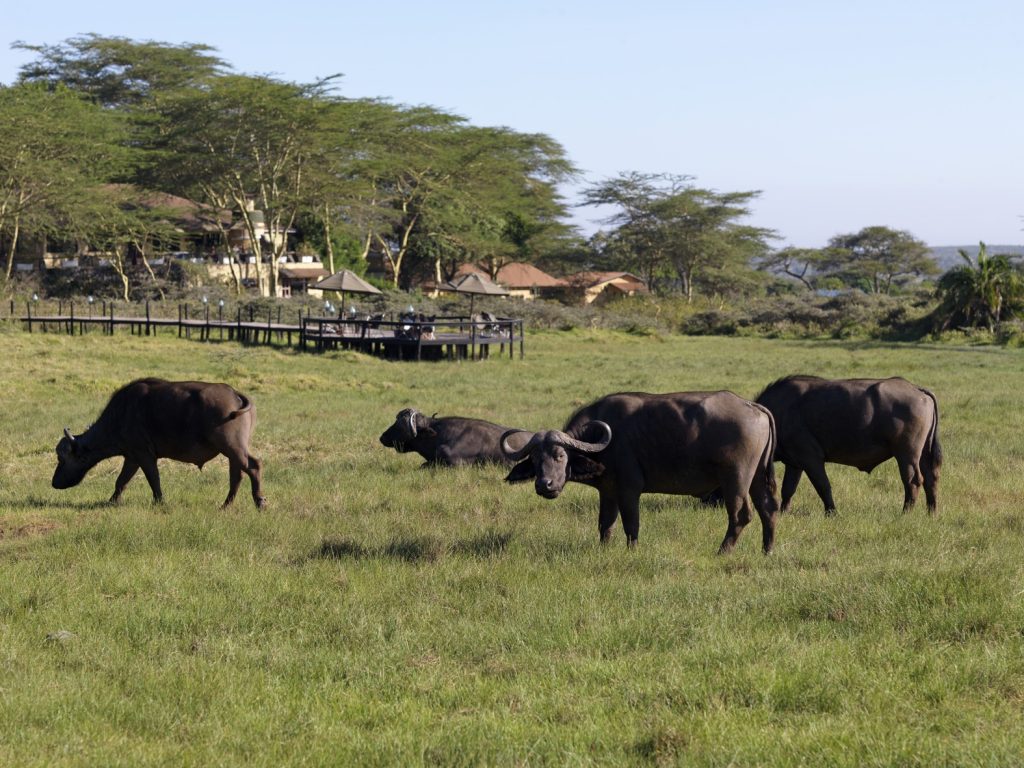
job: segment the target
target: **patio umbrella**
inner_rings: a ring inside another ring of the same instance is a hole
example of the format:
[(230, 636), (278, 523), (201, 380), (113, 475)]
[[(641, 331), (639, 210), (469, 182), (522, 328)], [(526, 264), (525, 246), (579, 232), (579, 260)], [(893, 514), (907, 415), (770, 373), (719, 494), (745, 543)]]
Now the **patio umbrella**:
[(467, 294), (471, 296), (470, 313), (472, 317), (475, 295), (509, 295), (508, 290), (477, 273), (468, 273), (438, 286), (438, 290)]
[(344, 311), (345, 293), (376, 294), (381, 294), (381, 291), (349, 269), (344, 269), (323, 279), (311, 286), (313, 288), (336, 291), (340, 292), (341, 296), (339, 315)]

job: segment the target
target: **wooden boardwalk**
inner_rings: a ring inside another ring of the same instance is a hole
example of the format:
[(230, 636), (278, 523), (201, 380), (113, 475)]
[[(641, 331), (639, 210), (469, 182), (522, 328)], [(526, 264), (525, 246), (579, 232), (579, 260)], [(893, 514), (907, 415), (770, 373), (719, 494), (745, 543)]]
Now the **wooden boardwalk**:
[(17, 318), (31, 333), (35, 331), (84, 334), (94, 329), (111, 336), (119, 328), (127, 328), (132, 335), (151, 336), (161, 329), (176, 331), (179, 337), (236, 341), (245, 344), (280, 344), (314, 352), (338, 349), (353, 349), (364, 353), (396, 360), (486, 359), (495, 346), (500, 356), (507, 351), (510, 358), (514, 358), (517, 345), (520, 359), (524, 356), (524, 329), (522, 320), (503, 318), (475, 322), (468, 316), (441, 317), (430, 320), (401, 319), (397, 321), (365, 318), (348, 319), (299, 315), (296, 324), (281, 321), (281, 311), (268, 310), (266, 320), (256, 319), (254, 311), (238, 309), (235, 319), (224, 319), (221, 307), (213, 317), (206, 306), (199, 317), (189, 316), (188, 306), (178, 305), (178, 318), (154, 317), (147, 302), (144, 315), (117, 315), (112, 303), (108, 312), (77, 314), (72, 303), (64, 313), (62, 304), (57, 314), (34, 314), (30, 303), (25, 314)]

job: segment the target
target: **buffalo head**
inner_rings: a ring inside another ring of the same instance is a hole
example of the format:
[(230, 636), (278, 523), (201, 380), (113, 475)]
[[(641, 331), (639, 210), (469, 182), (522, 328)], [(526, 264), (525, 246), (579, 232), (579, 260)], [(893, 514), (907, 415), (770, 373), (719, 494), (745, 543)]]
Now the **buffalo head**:
[(86, 446), (81, 438), (77, 438), (65, 427), (64, 435), (58, 443), (56, 449), (58, 463), (52, 479), (52, 487), (56, 489), (66, 489), (76, 486), (82, 481), (86, 474), (97, 462), (92, 458), (90, 449)]
[(601, 432), (596, 442), (585, 442), (560, 431), (554, 430), (534, 433), (522, 448), (513, 451), (508, 442), (510, 437), (522, 431), (513, 429), (501, 435), (500, 446), (505, 456), (518, 462), (508, 474), (506, 481), (511, 483), (522, 482), (535, 477), (535, 489), (537, 494), (550, 499), (556, 498), (562, 491), (566, 482), (591, 480), (602, 475), (606, 467), (589, 457), (604, 450), (611, 442), (612, 434), (610, 426), (604, 422), (595, 420), (586, 424), (580, 433), (585, 434), (589, 431)]
[(409, 445), (417, 436), (435, 436), (436, 432), (429, 426), (428, 420), (424, 415), (414, 408), (406, 408), (398, 413), (394, 424), (389, 427), (379, 438), (382, 445), (393, 448), (401, 454), (410, 450)]

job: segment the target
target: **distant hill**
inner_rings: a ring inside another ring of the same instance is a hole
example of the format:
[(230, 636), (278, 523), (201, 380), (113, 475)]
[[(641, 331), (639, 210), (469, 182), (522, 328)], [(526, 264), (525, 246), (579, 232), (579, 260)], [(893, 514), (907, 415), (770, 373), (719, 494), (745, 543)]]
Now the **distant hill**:
[[(939, 265), (943, 272), (960, 265), (964, 262), (958, 253), (962, 248), (969, 256), (976, 257), (980, 246), (976, 243), (972, 245), (956, 246), (946, 246), (934, 247), (930, 249), (930, 255)], [(989, 254), (1008, 254), (1024, 256), (1024, 245), (995, 245), (986, 243), (986, 247)]]

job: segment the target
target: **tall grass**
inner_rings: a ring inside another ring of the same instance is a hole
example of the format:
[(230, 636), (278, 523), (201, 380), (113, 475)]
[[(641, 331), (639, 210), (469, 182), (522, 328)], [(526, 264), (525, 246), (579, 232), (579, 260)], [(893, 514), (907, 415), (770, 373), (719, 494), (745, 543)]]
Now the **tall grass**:
[[(525, 360), (456, 364), (389, 363), (346, 352), (314, 356), (283, 350), (155, 338), (2, 334), (6, 365), (0, 367), (0, 765), (357, 764), (1014, 765), (1024, 760), (1024, 627), (1021, 553), (1024, 450), (1018, 401), (1023, 357), (1017, 350), (707, 338), (666, 338), (580, 331), (531, 335)], [(560, 426), (573, 408), (609, 391), (729, 388), (751, 398), (771, 380), (795, 371), (834, 376), (904, 375), (939, 395), (946, 460), (938, 516), (900, 512), (902, 491), (891, 462), (868, 474), (830, 466), (839, 515), (827, 520), (809, 484), (801, 484), (794, 513), (781, 519), (775, 555), (761, 556), (756, 520), (729, 557), (714, 555), (725, 527), (725, 514), (680, 497), (643, 496), (639, 550), (598, 545), (596, 493), (575, 485), (553, 503), (502, 482), (502, 469), (422, 470), (418, 457), (387, 451), (375, 440), (402, 407), (479, 417), (527, 428)], [(216, 509), (228, 485), (223, 458), (203, 469), (163, 463), (164, 506), (154, 506), (141, 475), (129, 487), (120, 506), (106, 506), (119, 465), (106, 461), (75, 489), (58, 493), (48, 486), (61, 428), (84, 429), (116, 386), (141, 375), (228, 381), (254, 398), (259, 413), (253, 451), (264, 459), (269, 511), (257, 512), (244, 492), (229, 512)]]

